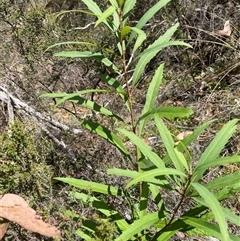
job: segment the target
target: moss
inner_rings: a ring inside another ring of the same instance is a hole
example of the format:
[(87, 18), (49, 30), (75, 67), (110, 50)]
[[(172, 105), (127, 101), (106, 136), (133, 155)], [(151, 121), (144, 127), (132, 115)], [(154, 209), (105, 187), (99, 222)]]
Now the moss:
[(34, 129), (27, 129), (19, 120), (15, 120), (10, 126), (8, 130), (4, 131), (0, 137), (0, 163), (1, 167), (0, 172), (1, 177), (0, 182), (0, 190), (3, 192), (24, 193), (26, 195), (30, 195), (36, 198), (46, 195), (50, 192), (51, 186), (52, 168), (46, 162), (47, 153), (50, 151), (46, 149), (46, 144), (44, 139), (40, 139), (36, 140), (34, 137)]

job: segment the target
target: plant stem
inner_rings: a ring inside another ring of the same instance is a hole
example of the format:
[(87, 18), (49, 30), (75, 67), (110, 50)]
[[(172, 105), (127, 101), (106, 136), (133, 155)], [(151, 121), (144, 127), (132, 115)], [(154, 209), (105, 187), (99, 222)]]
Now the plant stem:
[(179, 202), (175, 208), (171, 217), (168, 223), (160, 230), (156, 233), (150, 241), (156, 241), (161, 234), (169, 227), (170, 227), (178, 211), (184, 200), (185, 199), (187, 190), (191, 183), (191, 174), (188, 178), (187, 184), (186, 185), (183, 191), (181, 198)]
[(130, 86), (128, 82), (129, 79), (128, 78), (127, 68), (126, 57), (126, 52), (125, 43), (121, 35), (121, 31), (123, 28), (123, 9), (121, 8), (119, 13), (119, 17), (120, 23), (119, 29), (120, 43), (122, 51), (122, 60), (121, 58), (123, 68), (124, 76), (124, 81), (126, 85), (128, 98), (130, 106), (130, 110), (131, 122), (132, 131), (136, 134), (136, 128), (134, 118), (132, 103), (132, 94)]

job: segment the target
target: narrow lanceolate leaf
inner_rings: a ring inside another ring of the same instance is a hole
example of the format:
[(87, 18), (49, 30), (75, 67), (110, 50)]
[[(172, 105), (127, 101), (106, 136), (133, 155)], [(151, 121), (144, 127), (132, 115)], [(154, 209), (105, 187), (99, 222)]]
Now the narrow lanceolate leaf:
[[(209, 125), (215, 121), (216, 120), (211, 120), (205, 123), (204, 123), (196, 129), (193, 132), (193, 133), (185, 137), (181, 142), (182, 143), (178, 143), (176, 147), (177, 147), (179, 151), (184, 151), (184, 146), (186, 147), (188, 146), (195, 141), (198, 137)], [(164, 159), (163, 158), (165, 164), (169, 164), (169, 163), (171, 160), (168, 154)]]
[(67, 42), (62, 42), (54, 44), (48, 47), (44, 52), (46, 52), (51, 49), (58, 46), (65, 45), (83, 45), (93, 47), (91, 46), (96, 46), (96, 44), (88, 42), (84, 42), (72, 41), (65, 41)]
[(228, 239), (224, 239), (218, 225), (208, 222), (202, 220), (198, 218), (188, 217), (182, 221), (185, 221), (183, 222), (191, 226), (197, 228), (195, 229), (203, 230), (209, 234), (209, 236), (213, 236), (219, 239), (219, 240), (226, 241), (240, 241), (240, 238), (234, 235), (230, 234), (227, 236), (229, 236)]
[[(115, 175), (123, 177), (129, 177), (133, 179), (137, 177), (139, 174), (139, 172), (135, 171), (121, 169), (115, 168), (113, 169), (108, 169), (107, 172), (109, 174)], [(147, 181), (149, 181), (149, 182), (157, 184), (163, 186), (169, 183), (164, 179), (165, 180), (160, 180), (153, 177)]]
[(116, 0), (109, 0), (109, 1), (113, 7), (117, 8), (118, 6), (118, 1)]
[[(102, 14), (102, 12), (98, 5), (92, 0), (82, 0), (82, 1), (95, 16), (101, 16)], [(103, 22), (111, 31), (113, 30), (112, 26), (108, 21), (104, 20)]]
[(55, 57), (62, 57), (79, 58), (86, 58), (92, 60), (100, 60), (105, 66), (110, 67), (117, 72), (118, 72), (118, 69), (110, 60), (100, 53), (94, 53), (90, 51), (63, 51), (54, 54)]
[[(142, 53), (140, 59), (139, 59), (134, 72), (133, 77), (132, 85), (134, 86), (140, 78), (144, 70), (146, 65), (151, 61), (151, 59), (155, 57), (156, 55), (161, 49), (156, 50), (151, 52), (148, 52), (148, 48), (149, 49), (157, 46), (161, 44), (169, 42), (170, 39), (174, 33), (177, 29), (179, 25), (180, 24), (176, 24), (173, 26), (164, 33), (165, 34), (161, 36), (151, 45)], [(147, 52), (146, 54), (143, 53)]]
[(64, 178), (56, 177), (55, 180), (58, 180), (73, 186), (81, 189), (94, 192), (116, 196), (124, 195), (122, 191), (119, 189), (109, 185), (102, 184), (89, 181), (82, 180), (73, 178)]
[(139, 172), (126, 169), (112, 168), (114, 169), (108, 169), (107, 172), (108, 174), (115, 175), (123, 177), (127, 177), (134, 178), (139, 175)]
[[(117, 119), (121, 121), (123, 121), (123, 119), (119, 116), (115, 114), (106, 108), (97, 104), (97, 103), (90, 100), (88, 100), (80, 96), (79, 93), (82, 94), (79, 92), (75, 92), (77, 93), (69, 94), (62, 94), (63, 95), (61, 99), (55, 104), (54, 108), (56, 108), (63, 103), (67, 101), (69, 101), (87, 108), (91, 110), (95, 110), (95, 111), (107, 116), (116, 118)], [(61, 97), (61, 94), (61, 93), (57, 94), (59, 93), (53, 94), (55, 93), (51, 93), (51, 94), (42, 95), (46, 97), (57, 98)], [(87, 93), (95, 92), (99, 92), (95, 90), (96, 91), (87, 90), (90, 91)], [(98, 91), (101, 93), (103, 93), (101, 92), (107, 93), (103, 90)], [(82, 91), (86, 93), (88, 92)], [(109, 92), (108, 90), (107, 92)]]
[(169, 168), (158, 168), (160, 169), (155, 169), (150, 171), (146, 171), (142, 173), (141, 173), (126, 185), (126, 189), (139, 182), (146, 181), (144, 182), (148, 182), (149, 181), (154, 183), (153, 178), (153, 177), (160, 176), (176, 175), (183, 176), (187, 177), (186, 176), (184, 173), (179, 171), (175, 169)]
[[(146, 113), (151, 111), (154, 106), (155, 101), (159, 90), (160, 84), (161, 86), (163, 73), (164, 64), (161, 64), (157, 69), (149, 86), (146, 96), (146, 99), (144, 107), (142, 111), (141, 116), (142, 116)], [(139, 130), (139, 134), (141, 134), (146, 124), (146, 119), (142, 119), (140, 122)]]
[(107, 18), (113, 14), (116, 10), (116, 7), (112, 6), (111, 6), (106, 10), (99, 16), (97, 21), (96, 22), (94, 27), (96, 27), (101, 23), (106, 20), (107, 22)]
[(238, 121), (239, 120), (235, 119), (231, 121), (230, 121), (222, 127), (222, 128), (208, 146), (202, 154), (197, 165), (195, 170), (196, 170), (193, 174), (194, 178), (193, 179), (194, 182), (197, 182), (202, 176), (204, 172), (200, 171), (197, 170), (199, 166), (205, 164), (205, 163), (209, 163), (211, 162), (219, 156), (219, 154), (232, 135), (233, 133), (236, 129), (236, 124)]
[(88, 197), (90, 196), (83, 193), (75, 192), (70, 192), (70, 193), (74, 198), (82, 200), (85, 203), (91, 203), (92, 207), (96, 208), (97, 210), (106, 216), (106, 217), (111, 218), (112, 221), (116, 222), (116, 223), (120, 230), (125, 230), (127, 229), (129, 225), (125, 220), (119, 213), (106, 203), (94, 197)]
[(156, 114), (160, 117), (169, 119), (171, 120), (175, 118), (180, 118), (189, 117), (193, 112), (191, 108), (178, 107), (170, 106), (161, 106), (163, 107), (154, 108), (141, 116), (138, 121), (138, 122), (144, 119), (148, 120), (155, 117), (153, 116)]
[(137, 49), (141, 46), (143, 42), (146, 38), (146, 35), (144, 31), (139, 29), (135, 27), (132, 27), (132, 31), (136, 32), (138, 35), (137, 39), (134, 45), (132, 52), (135, 53)]
[(207, 169), (211, 167), (217, 166), (224, 165), (232, 163), (239, 163), (240, 161), (240, 156), (238, 155), (234, 155), (236, 156), (232, 156), (220, 158), (211, 160), (211, 162), (204, 163), (199, 165), (198, 166), (195, 170), (196, 172), (201, 171), (205, 172), (206, 170)]
[(127, 230), (123, 231), (121, 235), (116, 238), (115, 241), (132, 240), (130, 239), (134, 237), (134, 235), (139, 233), (140, 234), (142, 230), (145, 230), (150, 227), (155, 223), (157, 222), (159, 218), (158, 217), (158, 212), (153, 212), (155, 213), (148, 214), (141, 218), (135, 221), (129, 226)]
[(167, 128), (162, 119), (161, 119), (156, 113), (154, 117), (155, 123), (156, 125), (162, 140), (169, 156), (170, 157), (173, 164), (177, 170), (183, 173), (184, 173), (184, 167), (178, 157), (179, 157), (175, 151), (174, 148), (175, 143), (172, 137), (170, 132)]
[(101, 137), (108, 141), (108, 142), (114, 146), (122, 153), (127, 157), (130, 158), (129, 152), (128, 152), (126, 148), (118, 137), (112, 132), (105, 127), (101, 125), (98, 123), (93, 122), (89, 120), (85, 120), (80, 123), (83, 127), (92, 132), (97, 134)]
[(91, 0), (82, 0), (82, 2), (83, 2), (87, 5), (88, 9), (92, 12), (97, 16), (101, 15), (102, 13), (102, 11), (101, 10), (95, 2)]
[(150, 53), (154, 52), (158, 52), (164, 48), (166, 47), (173, 46), (183, 46), (187, 47), (192, 48), (192, 46), (182, 41), (169, 41), (167, 42), (161, 43), (155, 46), (153, 46), (149, 48), (148, 48), (142, 53), (137, 56), (134, 61), (135, 61), (141, 57), (145, 55), (145, 56), (149, 54)]
[[(138, 22), (136, 26), (135, 27), (139, 29), (141, 29), (157, 12), (169, 2), (172, 0), (162, 0), (160, 1), (159, 1), (146, 12), (141, 18)], [(131, 43), (134, 38), (135, 38), (136, 34), (137, 33), (133, 32), (130, 37), (128, 43), (129, 44)], [(134, 6), (133, 3), (132, 3), (131, 8), (129, 6), (129, 11), (127, 8), (126, 10), (124, 5), (124, 17)], [(137, 1), (129, 0), (128, 1), (127, 0), (125, 4), (126, 6), (128, 2), (136, 2)]]
[(126, 91), (125, 91), (121, 85), (116, 79), (109, 76), (105, 74), (100, 74), (101, 79), (110, 86), (116, 90), (119, 95), (124, 101), (125, 104), (129, 111), (130, 113), (130, 105), (127, 95)]
[(123, 14), (123, 26), (125, 26), (132, 10), (134, 7), (136, 3), (136, 0), (126, 0), (124, 1)]
[(229, 234), (228, 231), (228, 227), (223, 210), (220, 204), (213, 194), (206, 188), (200, 184), (198, 183), (192, 183), (193, 188), (197, 190), (197, 191), (204, 200), (204, 203), (200, 203), (203, 204), (209, 207), (209, 209), (213, 212), (215, 220), (219, 225), (220, 230), (221, 234), (222, 235), (221, 240), (225, 241), (230, 240)]
[(76, 230), (75, 234), (83, 239), (83, 240), (88, 241), (92, 240), (92, 237), (88, 235), (82, 231), (80, 230)]
[(128, 131), (124, 129), (117, 129), (118, 131), (129, 138), (133, 144), (137, 146), (143, 155), (149, 159), (155, 166), (160, 168), (164, 168), (165, 166), (162, 160), (156, 153), (151, 150), (150, 146), (147, 145), (143, 140), (133, 133)]
[(215, 190), (219, 189), (226, 188), (229, 186), (239, 183), (239, 188), (240, 186), (240, 171), (237, 171), (233, 173), (222, 177), (221, 176), (206, 184), (206, 188), (209, 190)]

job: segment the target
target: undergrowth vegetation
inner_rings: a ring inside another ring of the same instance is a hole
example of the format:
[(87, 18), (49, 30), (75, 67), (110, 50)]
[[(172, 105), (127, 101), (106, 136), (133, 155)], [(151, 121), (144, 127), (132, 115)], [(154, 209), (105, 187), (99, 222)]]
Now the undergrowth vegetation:
[[(5, 0), (0, 3), (0, 23), (2, 60), (0, 64), (0, 87), (7, 85), (9, 92), (31, 104), (43, 115), (50, 115), (45, 118), (46, 125), (27, 114), (12, 99), (0, 109), (0, 121), (7, 126), (6, 113), (12, 103), (16, 117), (0, 134), (0, 194), (15, 193), (25, 198), (44, 220), (60, 228), (63, 240), (185, 240), (189, 241), (195, 238), (203, 240), (239, 240), (239, 219), (240, 153), (238, 119), (239, 115), (239, 40), (239, 7), (230, 1), (226, 3), (211, 2), (212, 10), (206, 2), (181, 0), (177, 1), (165, 0), (155, 1), (118, 0), (100, 1), (96, 0), (66, 1), (51, 0), (45, 1), (28, 0), (24, 1)], [(51, 240), (36, 234), (32, 234), (13, 223), (8, 230), (4, 240)], [(51, 126), (49, 121), (54, 118), (62, 124)], [(63, 125), (71, 126), (67, 131)]]

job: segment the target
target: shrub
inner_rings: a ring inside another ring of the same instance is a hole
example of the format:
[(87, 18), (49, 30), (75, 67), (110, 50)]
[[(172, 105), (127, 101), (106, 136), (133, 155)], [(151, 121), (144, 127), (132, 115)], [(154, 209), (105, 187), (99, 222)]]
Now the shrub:
[[(134, 27), (128, 25), (129, 19), (133, 11), (136, 1), (130, 0), (109, 0), (110, 6), (103, 12), (93, 0), (82, 0), (86, 5), (91, 13), (98, 18), (94, 27), (103, 24), (116, 37), (116, 49), (103, 48), (101, 52), (82, 51), (67, 51), (55, 53), (59, 57), (82, 58), (98, 61), (105, 67), (105, 72), (100, 75), (101, 81), (108, 85), (109, 88), (81, 90), (71, 94), (61, 93), (44, 94), (43, 97), (59, 98), (55, 108), (67, 100), (83, 106), (103, 115), (116, 120), (113, 130), (99, 122), (94, 122), (94, 118), (81, 120), (81, 126), (105, 139), (119, 150), (125, 159), (134, 163), (135, 168), (131, 170), (113, 168), (108, 170), (108, 174), (130, 178), (126, 186), (121, 188), (113, 186), (79, 179), (59, 177), (55, 179), (89, 192), (70, 192), (69, 194), (95, 208), (99, 214), (95, 219), (83, 219), (81, 229), (76, 230), (76, 234), (86, 240), (107, 240), (106, 236), (113, 240), (168, 240), (178, 232), (186, 233), (190, 231), (195, 234), (203, 231), (202, 236), (212, 236), (224, 241), (235, 240), (240, 240), (237, 236), (229, 233), (227, 220), (238, 226), (238, 217), (229, 210), (221, 205), (221, 201), (238, 192), (239, 186), (239, 171), (215, 178), (208, 183), (203, 183), (201, 180), (204, 174), (212, 167), (240, 161), (240, 156), (220, 157), (220, 153), (224, 146), (235, 131), (238, 120), (234, 119), (225, 124), (215, 137), (201, 154), (196, 164), (188, 147), (214, 120), (205, 123), (181, 140), (176, 139), (166, 125), (164, 120), (187, 117), (194, 112), (189, 108), (166, 106), (155, 107), (155, 102), (163, 76), (164, 64), (160, 64), (150, 82), (145, 98), (145, 104), (139, 116), (134, 109), (134, 91), (147, 65), (163, 48), (173, 45), (191, 47), (182, 41), (171, 40), (179, 24), (174, 25), (147, 47), (142, 49), (146, 34), (142, 29), (155, 13), (167, 4), (171, 0), (163, 0), (158, 2), (145, 13)], [(113, 94), (119, 96), (123, 101), (130, 117), (130, 124), (128, 124), (127, 118), (83, 96), (90, 93)], [(148, 122), (153, 123), (164, 145), (164, 156), (158, 155), (145, 140), (147, 135), (145, 128)], [(102, 199), (102, 194), (116, 198), (121, 197), (126, 204), (120, 207), (112, 206)], [(167, 197), (175, 194), (177, 202), (170, 210)], [(135, 150), (129, 150), (123, 142), (124, 137), (130, 140)], [(109, 223), (116, 225), (111, 238), (108, 234), (110, 227)], [(91, 46), (91, 43), (81, 42), (85, 46)], [(124, 212), (126, 208), (129, 215)], [(63, 45), (67, 42), (56, 44)], [(53, 45), (49, 49), (57, 46)]]

